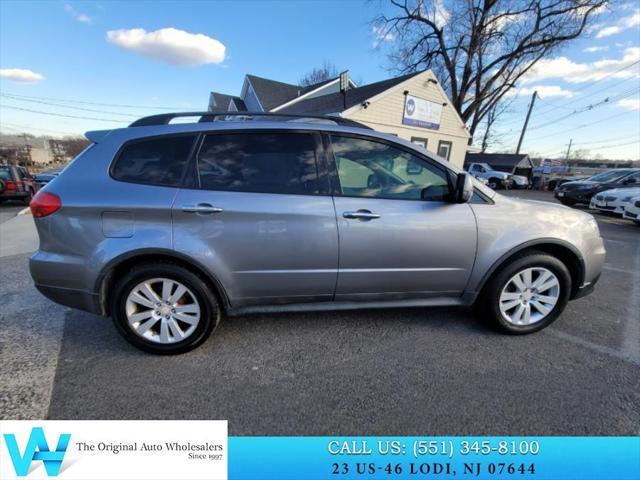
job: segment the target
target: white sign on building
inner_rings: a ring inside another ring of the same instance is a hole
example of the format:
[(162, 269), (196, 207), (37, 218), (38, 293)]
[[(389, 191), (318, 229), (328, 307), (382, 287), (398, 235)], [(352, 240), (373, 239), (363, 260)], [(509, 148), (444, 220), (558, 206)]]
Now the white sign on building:
[(442, 110), (442, 104), (430, 101), (417, 97), (406, 94), (405, 99), (405, 105), (402, 123), (406, 125), (416, 126), (424, 128), (437, 130), (440, 126)]

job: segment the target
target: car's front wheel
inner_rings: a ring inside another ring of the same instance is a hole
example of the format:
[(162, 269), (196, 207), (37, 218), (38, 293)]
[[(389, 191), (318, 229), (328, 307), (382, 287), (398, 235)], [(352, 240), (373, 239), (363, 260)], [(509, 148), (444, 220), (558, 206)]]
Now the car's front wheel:
[(542, 252), (531, 252), (506, 265), (491, 279), (484, 290), (480, 311), (489, 320), (502, 331), (511, 334), (523, 334), (535, 332), (549, 325), (562, 313), (568, 301), (571, 288), (571, 277), (566, 265), (557, 258)]
[(186, 352), (195, 348), (205, 341), (220, 321), (220, 310), (217, 300), (204, 279), (182, 266), (171, 263), (145, 264), (133, 268), (119, 280), (115, 286), (111, 301), (111, 313), (118, 330), (128, 342), (145, 351), (157, 354), (177, 354)]

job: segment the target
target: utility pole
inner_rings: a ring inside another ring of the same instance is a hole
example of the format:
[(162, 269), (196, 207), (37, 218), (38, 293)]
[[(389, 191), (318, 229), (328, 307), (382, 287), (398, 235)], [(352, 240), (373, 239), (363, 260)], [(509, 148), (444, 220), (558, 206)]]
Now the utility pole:
[(522, 130), (520, 136), (516, 151), (516, 154), (519, 154), (520, 150), (523, 140), (528, 124), (529, 120), (535, 101), (537, 97), (537, 91), (534, 91), (528, 110)]
[(572, 143), (572, 139), (570, 139), (570, 140), (566, 154), (565, 159), (566, 160), (570, 159), (569, 158), (569, 156), (571, 149)]

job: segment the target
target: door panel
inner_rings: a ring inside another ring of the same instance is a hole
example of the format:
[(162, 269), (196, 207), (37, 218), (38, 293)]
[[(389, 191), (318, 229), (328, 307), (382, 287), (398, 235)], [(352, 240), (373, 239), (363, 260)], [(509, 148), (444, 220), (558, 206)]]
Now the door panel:
[(199, 189), (183, 189), (178, 194), (173, 209), (175, 249), (195, 258), (207, 267), (222, 284), (234, 307), (246, 305), (331, 300), (335, 290), (338, 262), (338, 235), (333, 201), (318, 177), (317, 160), (320, 138), (315, 132), (241, 131), (223, 131), (205, 136), (196, 158)]
[[(470, 275), (474, 260), (476, 245), (476, 232), (475, 219), (469, 205), (436, 202), (334, 197), (340, 236), (340, 265), (336, 299), (344, 299), (363, 295), (384, 298), (407, 298), (442, 295), (461, 294)], [(344, 212), (351, 212), (365, 209), (380, 217), (369, 220), (344, 218)]]
[[(223, 285), (234, 306), (253, 304), (332, 299), (337, 276), (338, 252), (338, 241), (335, 215), (331, 197), (230, 192), (218, 192), (202, 190), (180, 190), (173, 207), (174, 237), (175, 249), (196, 259), (210, 270)], [(220, 209), (218, 213), (203, 213), (187, 211), (204, 204)]]
[(475, 256), (477, 236), (475, 218), (469, 205), (450, 203), (451, 189), (448, 171), (443, 166), (429, 161), (393, 143), (354, 136), (332, 134), (329, 167), (334, 169), (334, 199), (340, 240), (339, 269), (336, 300), (355, 298), (386, 299), (415, 298), (445, 295), (459, 295), (463, 292), (472, 269)]

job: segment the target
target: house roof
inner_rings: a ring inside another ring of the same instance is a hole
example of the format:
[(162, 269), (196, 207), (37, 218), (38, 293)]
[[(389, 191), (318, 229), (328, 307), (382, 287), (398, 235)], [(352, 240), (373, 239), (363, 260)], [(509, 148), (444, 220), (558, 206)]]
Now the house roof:
[(278, 111), (279, 113), (302, 114), (324, 114), (341, 112), (355, 105), (360, 104), (366, 100), (398, 84), (405, 81), (423, 72), (415, 72), (406, 75), (369, 84), (347, 90), (346, 97), (346, 109), (344, 103), (343, 94), (339, 92), (334, 93), (311, 98), (297, 102)]
[(251, 84), (264, 110), (268, 111), (301, 95), (303, 87), (247, 74), (246, 77)]
[(473, 153), (467, 152), (465, 160), (465, 165), (472, 163), (486, 163), (493, 167), (501, 166), (527, 168), (528, 167), (533, 167), (533, 164), (527, 154), (490, 153)]
[(216, 108), (211, 109), (213, 110), (227, 110), (230, 100), (234, 99), (233, 100), (236, 106), (239, 111), (246, 111), (247, 109), (245, 104), (242, 98), (235, 96), (214, 92), (211, 92), (215, 105), (211, 105)]

